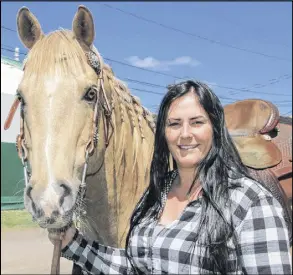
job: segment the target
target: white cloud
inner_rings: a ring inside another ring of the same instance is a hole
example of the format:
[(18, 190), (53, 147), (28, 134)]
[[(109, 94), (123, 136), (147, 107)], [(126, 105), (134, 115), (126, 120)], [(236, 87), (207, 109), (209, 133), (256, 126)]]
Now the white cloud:
[(151, 57), (142, 58), (142, 59), (137, 56), (131, 56), (126, 59), (132, 65), (142, 68), (146, 68), (162, 70), (170, 70), (170, 67), (173, 66), (183, 65), (190, 66), (196, 66), (200, 64), (200, 62), (193, 58), (188, 56), (184, 56), (178, 57), (172, 60), (163, 60), (161, 61)]

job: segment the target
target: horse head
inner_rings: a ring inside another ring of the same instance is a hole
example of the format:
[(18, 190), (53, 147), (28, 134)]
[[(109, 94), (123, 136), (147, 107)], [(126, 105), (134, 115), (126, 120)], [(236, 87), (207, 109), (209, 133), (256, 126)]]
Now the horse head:
[(101, 57), (93, 49), (94, 33), (95, 35), (93, 17), (87, 8), (80, 6), (73, 19), (72, 30), (57, 30), (45, 36), (36, 17), (25, 7), (20, 9), (17, 16), (17, 24), (18, 34), (22, 42), (29, 50), (25, 63), (23, 77), (18, 87), (17, 94), (18, 98), (21, 103), (21, 115), (22, 121), (21, 134), (18, 141), (20, 154), (24, 161), (29, 160), (29, 165), (32, 172), (27, 184), (24, 195), (25, 207), (42, 227), (62, 227), (71, 221), (82, 181), (82, 176), (87, 159), (87, 154), (92, 153), (94, 149), (98, 152), (90, 159), (91, 163), (88, 167), (87, 173), (95, 173), (101, 164), (102, 156), (106, 146), (105, 135), (99, 135), (98, 147), (94, 148), (97, 144), (98, 133), (104, 131), (104, 122), (97, 123), (98, 116), (104, 116), (100, 102), (109, 103), (105, 100), (106, 95), (100, 92), (102, 88), (98, 77), (103, 65)]

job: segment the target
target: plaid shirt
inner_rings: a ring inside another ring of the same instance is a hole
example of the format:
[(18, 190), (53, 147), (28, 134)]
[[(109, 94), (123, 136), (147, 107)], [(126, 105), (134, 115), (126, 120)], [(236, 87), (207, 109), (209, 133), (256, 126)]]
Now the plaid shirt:
[[(291, 258), (289, 250), (289, 242), (288, 233), (282, 213), (282, 207), (274, 197), (265, 189), (257, 183), (247, 178), (240, 179), (242, 186), (231, 191), (231, 197), (232, 203), (231, 208), (225, 210), (225, 215), (233, 222), (238, 238), (240, 257), (236, 258), (235, 253), (230, 254), (228, 261), (233, 264), (240, 260), (242, 268), (238, 274), (291, 274), (292, 268)], [(157, 225), (157, 220), (144, 218), (142, 222), (134, 228), (130, 239), (129, 254), (137, 272), (144, 274), (201, 274), (211, 274), (210, 269), (199, 270), (200, 249), (200, 241), (194, 241), (198, 226), (201, 209), (201, 198), (188, 204), (179, 218), (166, 226), (154, 230)], [(125, 250), (102, 245), (95, 241), (88, 241), (77, 231), (72, 241), (62, 251), (62, 257), (72, 260), (90, 274), (126, 274), (135, 273), (125, 254)], [(235, 247), (232, 241), (228, 243), (228, 247), (235, 251)]]

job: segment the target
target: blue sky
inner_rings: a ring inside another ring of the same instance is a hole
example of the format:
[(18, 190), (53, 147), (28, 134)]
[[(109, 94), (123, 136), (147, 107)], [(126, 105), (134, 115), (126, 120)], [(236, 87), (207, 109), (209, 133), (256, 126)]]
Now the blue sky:
[[(102, 56), (114, 60), (109, 63), (118, 77), (123, 80), (129, 79), (156, 84), (160, 87), (127, 81), (129, 87), (134, 89), (130, 91), (140, 98), (144, 106), (155, 113), (163, 95), (147, 93), (146, 91), (165, 94), (165, 86), (180, 80), (173, 77), (149, 72), (116, 63), (118, 61), (185, 79), (192, 78), (208, 82), (219, 97), (224, 105), (237, 99), (258, 98), (269, 100), (278, 106), (281, 114), (292, 114), (292, 2), (282, 2), (157, 2), (21, 2), (1, 2), (1, 55), (13, 57), (12, 53), (2, 49), (10, 47), (19, 47), (21, 52), (27, 51), (19, 40), (16, 32), (5, 30), (4, 27), (16, 30), (16, 16), (18, 9), (25, 5), (36, 15), (45, 33), (61, 28), (71, 29), (72, 20), (78, 6), (82, 4), (90, 9), (94, 17), (96, 37), (94, 44)], [(167, 28), (154, 24), (119, 11), (114, 8), (166, 25)], [(245, 87), (248, 91), (238, 90)], [(232, 47), (244, 49), (239, 50)]]

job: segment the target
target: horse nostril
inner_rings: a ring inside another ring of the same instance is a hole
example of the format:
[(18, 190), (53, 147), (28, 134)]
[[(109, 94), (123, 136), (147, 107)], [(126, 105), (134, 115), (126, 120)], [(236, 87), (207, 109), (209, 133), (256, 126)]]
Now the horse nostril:
[(54, 210), (52, 213), (51, 217), (54, 218), (58, 217), (60, 214), (58, 210)]
[(37, 209), (34, 203), (35, 202), (32, 202), (32, 208), (35, 214), (35, 218), (37, 218), (37, 219), (42, 217), (44, 215), (44, 211), (42, 209), (38, 208)]
[(27, 191), (26, 189), (26, 193), (27, 197), (28, 197), (32, 200), (31, 194), (32, 188), (32, 186), (28, 186)]
[(25, 193), (27, 197), (31, 200), (31, 207), (33, 218), (36, 219), (41, 218), (44, 214), (43, 210), (37, 207), (37, 206), (33, 200), (32, 196), (32, 192), (33, 188), (31, 185), (29, 185), (26, 190)]
[(46, 223), (48, 224), (52, 224), (57, 220), (53, 217), (49, 217), (51, 218), (46, 218)]
[(61, 207), (64, 202), (65, 197), (70, 195), (71, 193), (71, 189), (66, 185), (62, 183), (61, 185), (60, 183), (60, 188), (61, 186), (64, 190), (64, 191), (63, 195), (60, 197), (59, 204)]

